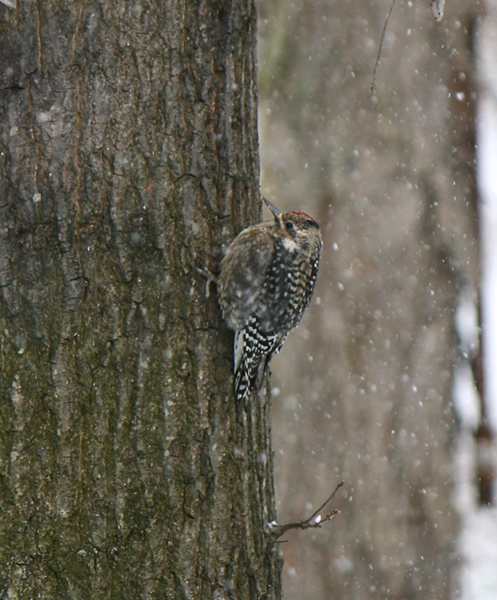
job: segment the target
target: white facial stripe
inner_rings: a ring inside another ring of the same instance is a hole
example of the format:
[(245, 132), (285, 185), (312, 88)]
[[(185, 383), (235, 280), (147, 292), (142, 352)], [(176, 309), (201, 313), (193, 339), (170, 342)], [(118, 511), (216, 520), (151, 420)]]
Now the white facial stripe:
[(291, 252), (295, 252), (297, 244), (294, 240), (290, 238), (285, 236), (283, 239), (283, 244), (285, 248), (286, 249)]

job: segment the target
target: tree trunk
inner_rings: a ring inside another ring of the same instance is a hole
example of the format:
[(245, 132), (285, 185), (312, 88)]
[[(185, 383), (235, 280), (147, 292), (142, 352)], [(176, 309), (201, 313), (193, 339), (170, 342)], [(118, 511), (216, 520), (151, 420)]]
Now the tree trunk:
[(452, 370), (457, 357), (454, 317), (459, 290), (466, 285), (478, 286), (478, 254), (474, 168), (474, 71), (471, 42), (473, 20), (479, 4), (463, 0), (447, 3), (444, 19), (436, 23), (428, 2), (396, 2), (388, 25), (374, 93), (370, 91), (378, 46), (391, 1), (332, 2), (316, 0), (288, 3), (276, 1), (261, 3), (261, 136), (264, 194), (287, 209), (304, 208), (322, 220), (324, 252), (315, 298), (301, 327), (290, 337), (274, 364), (273, 385), (281, 391), (274, 403), (277, 488), (280, 520), (297, 520), (310, 514), (342, 478), (346, 483), (334, 505), (342, 514), (320, 531), (298, 532), (284, 545), (287, 600), (448, 599), (457, 580), (455, 548), (458, 526), (452, 499), (454, 489), (453, 456), (455, 425), (452, 403)]
[(275, 518), (267, 398), (253, 404), (244, 424), (236, 422), (232, 383), (232, 335), (222, 323), (214, 291), (200, 270), (216, 271), (222, 244), (260, 217), (255, 46), (255, 2), (104, 2), (20, 1), (15, 11), (0, 4), (2, 66), (0, 92), (0, 286), (1, 400), (0, 417), (0, 596), (19, 599), (188, 598), (279, 598), (279, 558), (264, 529)]

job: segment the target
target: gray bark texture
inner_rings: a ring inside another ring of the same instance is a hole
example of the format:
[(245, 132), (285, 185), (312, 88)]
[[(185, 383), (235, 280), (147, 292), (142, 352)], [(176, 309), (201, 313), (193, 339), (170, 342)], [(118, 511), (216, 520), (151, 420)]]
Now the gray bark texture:
[(275, 518), (267, 398), (253, 404), (243, 424), (236, 422), (232, 385), (232, 334), (222, 323), (214, 289), (200, 271), (218, 269), (222, 246), (244, 227), (260, 219), (255, 43), (256, 15), (253, 0), (192, 2), (19, 0), (16, 10), (0, 5), (0, 489), (0, 597), (14, 599), (271, 599), (280, 597), (280, 563), (274, 543), (264, 533), (267, 523)]
[(458, 585), (456, 543), (459, 519), (453, 506), (454, 479), (453, 452), (457, 427), (452, 404), (452, 373), (458, 354), (454, 320), (459, 291), (468, 285), (477, 290), (479, 278), (474, 161), (474, 60), (471, 40), (480, 3), (461, 0), (446, 3), (444, 20), (436, 22), (428, 2), (396, 2), (387, 28), (374, 93), (370, 91), (378, 46), (391, 1), (267, 1), (261, 3), (260, 96), (261, 165), (264, 195), (285, 209), (306, 209), (322, 223), (324, 251), (315, 297), (300, 328), (291, 335), (273, 365), (275, 452), (278, 516), (281, 521), (295, 521), (309, 516), (343, 478), (345, 484), (333, 506), (342, 513), (320, 530), (289, 532), (282, 547), (285, 556), (284, 587), (286, 600), (429, 600), (447, 600)]

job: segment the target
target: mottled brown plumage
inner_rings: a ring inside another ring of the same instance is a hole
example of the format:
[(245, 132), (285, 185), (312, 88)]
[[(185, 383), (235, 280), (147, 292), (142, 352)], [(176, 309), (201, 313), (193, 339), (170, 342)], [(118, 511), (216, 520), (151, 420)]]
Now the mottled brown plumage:
[(235, 332), (235, 390), (238, 403), (242, 402), (257, 385), (272, 358), (281, 348), (289, 332), (298, 325), (314, 291), (319, 264), (322, 242), (318, 224), (310, 215), (302, 211), (282, 212), (264, 199), (275, 216), (274, 220), (246, 228), (234, 239), (222, 261), (218, 285), (220, 305), (226, 322)]

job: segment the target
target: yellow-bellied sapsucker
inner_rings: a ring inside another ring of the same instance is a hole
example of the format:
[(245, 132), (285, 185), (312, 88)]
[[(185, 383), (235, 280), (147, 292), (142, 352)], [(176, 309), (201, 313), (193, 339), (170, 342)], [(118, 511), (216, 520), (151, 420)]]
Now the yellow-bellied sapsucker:
[(219, 300), (223, 315), (229, 327), (235, 331), (234, 354), (235, 392), (238, 407), (244, 401), (247, 395), (262, 383), (263, 376), (272, 357), (280, 350), (290, 331), (298, 325), (314, 291), (322, 246), (322, 240), (316, 220), (307, 213), (300, 211), (282, 212), (264, 198), (274, 217), (274, 221), (261, 223), (244, 229), (230, 245), (222, 261), (218, 283)]

